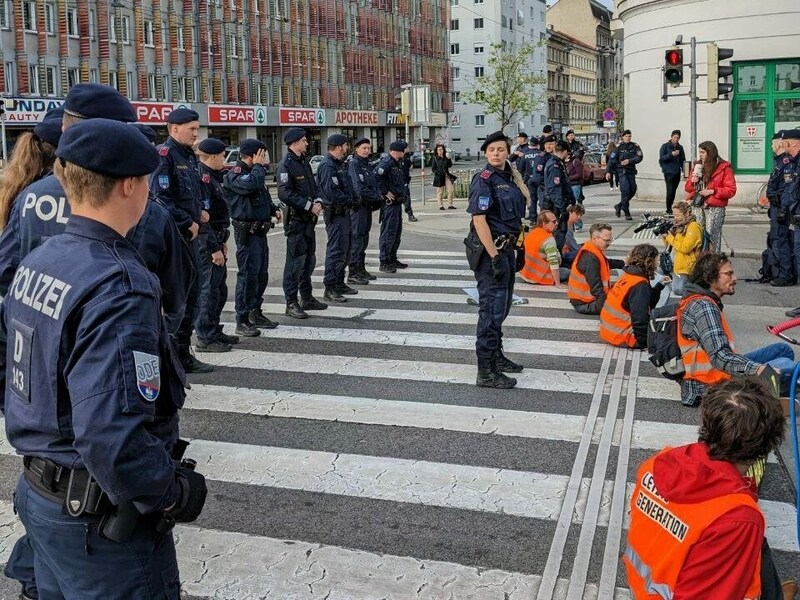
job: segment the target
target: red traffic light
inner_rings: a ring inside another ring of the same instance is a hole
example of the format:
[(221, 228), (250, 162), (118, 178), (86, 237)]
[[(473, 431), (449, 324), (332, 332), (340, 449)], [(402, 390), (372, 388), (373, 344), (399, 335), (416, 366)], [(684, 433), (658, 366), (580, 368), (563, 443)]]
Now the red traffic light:
[(683, 81), (683, 70), (684, 66), (683, 59), (683, 49), (673, 48), (665, 51), (665, 58), (664, 75), (666, 82), (674, 86), (680, 85)]
[(666, 52), (666, 60), (667, 64), (675, 66), (683, 64), (683, 51), (678, 49), (673, 49)]

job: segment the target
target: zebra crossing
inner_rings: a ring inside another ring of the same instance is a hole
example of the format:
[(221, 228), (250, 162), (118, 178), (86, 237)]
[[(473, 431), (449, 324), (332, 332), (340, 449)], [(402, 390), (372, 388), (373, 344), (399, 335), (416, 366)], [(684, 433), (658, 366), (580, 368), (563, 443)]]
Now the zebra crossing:
[[(417, 251), (402, 253), (411, 268), (369, 283), (346, 302), (298, 322), (284, 317), (282, 292), (276, 284), (267, 289), (264, 311), (281, 326), (238, 344), (232, 352), (201, 356), (216, 367), (214, 373), (194, 376), (182, 415), (182, 435), (192, 441), (187, 452), (209, 480), (208, 503), (198, 522), (175, 529), (183, 592), (191, 599), (297, 598), (354, 600), (391, 599), (629, 599), (618, 557), (623, 547), (632, 477), (639, 463), (658, 448), (695, 441), (697, 413), (680, 406), (677, 386), (657, 376), (640, 352), (612, 348), (597, 341), (597, 319), (574, 314), (563, 290), (518, 283), (515, 292), (530, 302), (513, 308), (505, 328), (504, 349), (526, 367), (513, 391), (475, 388), (474, 338), (477, 308), (467, 305), (465, 289), (476, 286), (461, 251)], [(767, 518), (767, 536), (780, 564), (797, 564), (793, 508), (775, 482), (781, 465), (771, 456), (761, 503)], [(5, 562), (21, 528), (10, 504), (10, 492), (0, 499), (0, 562)], [(0, 476), (12, 487), (20, 462), (4, 438), (0, 442)], [(226, 306), (224, 329), (234, 332), (232, 306)]]

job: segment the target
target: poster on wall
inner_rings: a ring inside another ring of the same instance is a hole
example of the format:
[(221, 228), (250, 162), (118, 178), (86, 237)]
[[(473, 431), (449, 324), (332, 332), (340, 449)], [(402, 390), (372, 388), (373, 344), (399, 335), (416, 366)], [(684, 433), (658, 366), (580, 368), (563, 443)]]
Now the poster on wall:
[(765, 159), (767, 146), (766, 141), (766, 128), (765, 123), (739, 123), (737, 126), (737, 162), (736, 169), (741, 170), (749, 169), (756, 170), (763, 170), (765, 167)]

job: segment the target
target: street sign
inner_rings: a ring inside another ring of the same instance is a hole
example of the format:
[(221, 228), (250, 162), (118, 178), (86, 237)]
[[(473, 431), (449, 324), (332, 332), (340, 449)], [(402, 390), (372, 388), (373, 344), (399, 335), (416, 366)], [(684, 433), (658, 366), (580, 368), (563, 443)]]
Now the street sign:
[(606, 121), (614, 121), (616, 118), (616, 113), (614, 109), (610, 108), (606, 108), (603, 112), (603, 120)]
[(603, 127), (606, 128), (616, 128), (617, 124), (616, 120), (604, 120), (603, 123)]

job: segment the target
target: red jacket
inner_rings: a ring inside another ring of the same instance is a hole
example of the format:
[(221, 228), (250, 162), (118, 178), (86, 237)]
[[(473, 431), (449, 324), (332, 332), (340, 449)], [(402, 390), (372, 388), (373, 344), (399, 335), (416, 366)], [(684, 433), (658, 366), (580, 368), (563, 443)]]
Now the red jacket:
[[(689, 552), (674, 590), (674, 600), (686, 600), (702, 598), (743, 598), (750, 583), (760, 555), (765, 532), (761, 517), (752, 507), (739, 507), (728, 512), (711, 524)], [(757, 500), (756, 482), (742, 476), (731, 463), (713, 460), (708, 456), (708, 447), (700, 442), (669, 450), (656, 460), (653, 471), (654, 483), (659, 492), (666, 500), (681, 503), (695, 503), (705, 501), (720, 495), (732, 493), (749, 493)]]
[[(705, 205), (711, 207), (726, 207), (730, 199), (735, 196), (737, 189), (731, 163), (721, 160), (708, 182), (703, 189), (714, 189), (714, 194), (705, 198)], [(685, 187), (687, 194), (687, 198), (691, 199), (697, 191), (691, 177), (686, 180)]]

